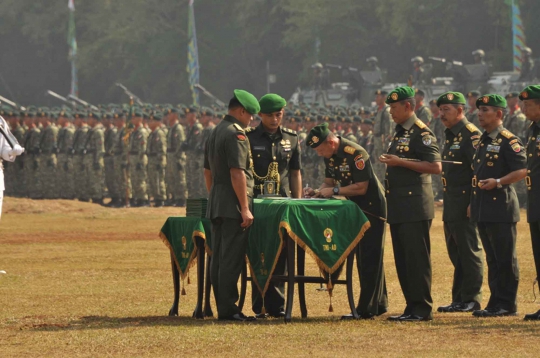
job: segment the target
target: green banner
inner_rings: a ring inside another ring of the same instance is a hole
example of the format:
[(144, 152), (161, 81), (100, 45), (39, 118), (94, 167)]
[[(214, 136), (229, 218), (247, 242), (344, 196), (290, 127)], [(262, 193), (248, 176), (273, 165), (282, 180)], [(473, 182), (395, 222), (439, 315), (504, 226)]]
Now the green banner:
[(254, 199), (254, 222), (250, 230), (248, 249), (247, 254), (253, 280), (263, 295), (266, 291), (284, 241), (284, 234), (287, 234), (315, 260), (321, 270), (330, 274), (337, 272), (343, 262), (359, 242), (370, 225), (368, 220), (359, 207), (353, 202), (346, 200), (329, 199), (325, 200), (309, 199)]
[(195, 237), (199, 237), (204, 239), (206, 249), (206, 241), (210, 241), (210, 220), (196, 217), (169, 217), (163, 226), (160, 233), (160, 237), (173, 254), (181, 279), (185, 278), (191, 266), (196, 263), (197, 253), (197, 247), (195, 243)]

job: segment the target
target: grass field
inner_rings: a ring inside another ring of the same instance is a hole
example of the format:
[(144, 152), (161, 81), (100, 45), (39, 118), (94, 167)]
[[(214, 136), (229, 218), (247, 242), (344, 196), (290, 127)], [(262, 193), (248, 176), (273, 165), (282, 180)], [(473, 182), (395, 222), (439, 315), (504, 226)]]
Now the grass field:
[[(299, 318), (298, 303), (296, 299), (293, 323), (285, 325), (281, 320), (273, 319), (246, 324), (223, 323), (213, 319), (191, 320), (196, 298), (195, 269), (191, 273), (192, 284), (187, 286), (187, 296), (181, 296), (180, 317), (166, 317), (172, 301), (172, 283), (168, 250), (157, 236), (167, 216), (183, 215), (185, 211), (172, 208), (107, 209), (90, 204), (67, 201), (34, 201), (6, 198), (0, 228), (0, 269), (8, 272), (0, 275), (0, 357), (15, 357), (180, 356), (402, 356), (488, 356), (495, 357), (538, 356), (540, 323), (522, 321), (524, 313), (536, 312), (540, 307), (534, 300), (532, 285), (535, 274), (527, 225), (522, 221), (518, 227), (518, 255), (521, 271), (519, 294), (519, 316), (495, 319), (477, 319), (468, 314), (435, 314), (434, 322), (410, 324), (387, 322), (387, 315), (403, 313), (404, 301), (395, 273), (390, 236), (387, 236), (385, 258), (390, 306), (389, 313), (371, 321), (340, 322), (339, 317), (348, 312), (344, 286), (335, 287), (333, 300), (334, 312), (328, 313), (328, 293), (316, 291), (317, 285), (307, 285), (308, 320)], [(446, 253), (439, 210), (432, 228), (433, 292), (434, 306), (450, 303), (452, 268)], [(307, 273), (316, 274), (315, 264), (308, 258)], [(249, 289), (244, 313), (250, 314)], [(484, 305), (489, 295), (488, 287), (484, 284)]]

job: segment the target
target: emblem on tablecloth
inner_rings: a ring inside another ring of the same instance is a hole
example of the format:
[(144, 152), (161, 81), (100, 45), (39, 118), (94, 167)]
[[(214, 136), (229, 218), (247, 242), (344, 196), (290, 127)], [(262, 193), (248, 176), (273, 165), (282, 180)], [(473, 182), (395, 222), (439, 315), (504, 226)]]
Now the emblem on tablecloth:
[(185, 236), (182, 236), (182, 239), (181, 239), (184, 252), (187, 248), (187, 240)]
[(329, 228), (326, 228), (324, 231), (324, 235), (326, 239), (326, 240), (328, 243), (332, 242), (333, 231)]

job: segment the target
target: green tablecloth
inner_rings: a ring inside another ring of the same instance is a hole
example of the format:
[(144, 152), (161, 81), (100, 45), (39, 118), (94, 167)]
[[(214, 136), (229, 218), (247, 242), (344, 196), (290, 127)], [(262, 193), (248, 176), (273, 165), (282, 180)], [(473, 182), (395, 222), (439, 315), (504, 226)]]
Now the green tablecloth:
[[(197, 253), (197, 247), (195, 243), (195, 237), (205, 238), (205, 242), (210, 241), (211, 225), (209, 219), (194, 217), (169, 217), (161, 229), (160, 236), (163, 241), (173, 254), (181, 279), (185, 278), (191, 266), (196, 263)], [(209, 246), (205, 245), (206, 249)]]
[(369, 221), (359, 207), (352, 201), (332, 199), (325, 200), (307, 199), (288, 200), (272, 199), (254, 199), (254, 222), (250, 230), (247, 254), (253, 280), (263, 295), (266, 291), (284, 241), (282, 236), (285, 232), (315, 260), (321, 270), (330, 274), (336, 272), (349, 254), (357, 245), (370, 225)]

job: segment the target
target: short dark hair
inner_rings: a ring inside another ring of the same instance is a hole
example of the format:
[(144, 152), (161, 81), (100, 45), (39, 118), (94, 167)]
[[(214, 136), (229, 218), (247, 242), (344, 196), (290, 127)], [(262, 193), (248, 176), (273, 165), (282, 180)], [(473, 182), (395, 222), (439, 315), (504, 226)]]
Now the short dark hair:
[(244, 108), (237, 98), (235, 97), (234, 97), (229, 101), (228, 110), (231, 110), (239, 108)]
[(409, 103), (412, 109), (414, 110), (416, 106), (416, 100), (413, 98), (409, 98), (401, 101), (399, 102), (403, 105), (405, 105), (405, 103)]

